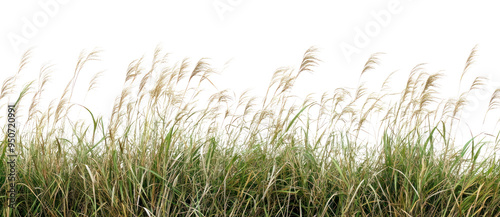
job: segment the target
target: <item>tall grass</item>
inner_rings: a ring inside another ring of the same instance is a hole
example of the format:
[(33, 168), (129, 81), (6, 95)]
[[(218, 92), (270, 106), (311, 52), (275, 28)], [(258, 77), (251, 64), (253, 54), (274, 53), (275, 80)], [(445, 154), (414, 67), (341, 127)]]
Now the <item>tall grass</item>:
[[(83, 52), (77, 62), (73, 75), (62, 94), (45, 109), (39, 105), (45, 86), (50, 78), (51, 66), (41, 66), (39, 79), (26, 85), (18, 98), (18, 108), (27, 107), (28, 119), (18, 136), (18, 195), (16, 209), (8, 209), (6, 194), (0, 196), (3, 216), (500, 216), (500, 163), (494, 152), (500, 145), (500, 133), (475, 135), (465, 142), (457, 144), (456, 135), (462, 109), (470, 99), (469, 93), (485, 84), (484, 78), (478, 77), (470, 86), (451, 99), (440, 97), (438, 85), (444, 75), (427, 73), (423, 64), (417, 65), (410, 73), (404, 89), (395, 92), (390, 87), (390, 77), (381, 85), (380, 91), (369, 92), (362, 81), (357, 88), (338, 87), (315, 98), (312, 94), (300, 102), (291, 92), (300, 75), (312, 71), (319, 63), (316, 48), (307, 49), (299, 66), (276, 69), (263, 98), (253, 97), (247, 92), (238, 95), (227, 90), (218, 90), (210, 76), (216, 72), (205, 58), (192, 62), (188, 58), (173, 65), (168, 62), (167, 55), (158, 48), (153, 52), (151, 64), (146, 62), (144, 57), (129, 64), (121, 92), (115, 100), (111, 116), (106, 119), (94, 113), (86, 107), (72, 102), (73, 92), (80, 73), (88, 63), (99, 59), (99, 51)], [(492, 94), (484, 119), (490, 121), (497, 114), (500, 101), (500, 88)], [(0, 100), (13, 91), (18, 72), (3, 82)], [(360, 82), (369, 70), (375, 70), (381, 54), (375, 54), (370, 57), (361, 73)], [(461, 86), (472, 65), (476, 52), (474, 48), (460, 77)], [(2, 143), (0, 171), (6, 172), (6, 134)], [(71, 110), (80, 110), (88, 114), (89, 121), (74, 121)], [(102, 73), (97, 73), (90, 83), (88, 91), (95, 89)], [(19, 72), (29, 63), (31, 53), (27, 52), (20, 63)], [(367, 126), (374, 126), (378, 129), (375, 137), (367, 137)], [(9, 187), (3, 174), (0, 179), (2, 193)], [(205, 84), (215, 87), (208, 90), (203, 88)]]

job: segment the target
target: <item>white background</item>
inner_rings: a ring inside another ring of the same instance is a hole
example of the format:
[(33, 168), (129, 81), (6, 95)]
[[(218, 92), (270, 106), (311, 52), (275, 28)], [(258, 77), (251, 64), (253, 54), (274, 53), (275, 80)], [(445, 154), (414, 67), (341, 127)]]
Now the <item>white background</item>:
[[(83, 73), (76, 86), (78, 93), (75, 101), (81, 100), (88, 86), (88, 81), (97, 71), (106, 70), (97, 90), (89, 95), (86, 102), (93, 111), (106, 116), (111, 111), (113, 101), (120, 91), (128, 64), (135, 59), (152, 54), (159, 43), (165, 52), (172, 53), (173, 62), (189, 56), (193, 62), (202, 57), (208, 57), (221, 72), (213, 80), (220, 89), (230, 88), (237, 93), (252, 87), (254, 94), (261, 94), (267, 86), (274, 70), (285, 65), (298, 68), (304, 51), (313, 45), (320, 49), (319, 58), (323, 61), (312, 74), (308, 74), (299, 79), (296, 89), (298, 93), (332, 91), (337, 87), (348, 86), (355, 87), (366, 60), (375, 52), (384, 52), (380, 66), (369, 74), (374, 81), (383, 79), (391, 72), (397, 70), (395, 85), (404, 83), (411, 68), (420, 63), (428, 63), (427, 68), (430, 74), (441, 70), (451, 80), (442, 83), (443, 94), (456, 94), (455, 86), (471, 50), (477, 43), (479, 56), (469, 74), (485, 73), (492, 78), (498, 78), (500, 57), (499, 5), (489, 1), (441, 1), (419, 0), (351, 1), (330, 1), (204, 0), (159, 1), (33, 0), (29, 1), (2, 1), (0, 8), (0, 82), (15, 73), (23, 52), (30, 47), (34, 48), (31, 63), (17, 83), (19, 88), (25, 83), (38, 77), (39, 69), (46, 61), (56, 65), (51, 82), (44, 95), (46, 101), (58, 98), (72, 74), (79, 54), (83, 49), (90, 50), (97, 47), (103, 50), (100, 62), (91, 64)], [(341, 49), (347, 45), (352, 46), (356, 53), (348, 54)], [(355, 42), (361, 37), (366, 39), (363, 43)]]

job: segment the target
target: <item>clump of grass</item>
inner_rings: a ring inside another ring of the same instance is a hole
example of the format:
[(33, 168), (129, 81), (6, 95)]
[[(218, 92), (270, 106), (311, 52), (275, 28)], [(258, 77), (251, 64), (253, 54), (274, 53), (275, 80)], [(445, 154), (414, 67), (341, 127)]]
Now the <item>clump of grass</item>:
[[(2, 216), (291, 216), (499, 216), (500, 211), (500, 169), (498, 157), (483, 150), (496, 150), (500, 143), (500, 131), (496, 130), (496, 136), (474, 136), (463, 144), (457, 144), (455, 137), (460, 121), (460, 112), (469, 100), (469, 92), (486, 83), (480, 76), (472, 83), (470, 89), (459, 93), (456, 99), (444, 99), (439, 94), (439, 83), (444, 76), (439, 73), (427, 74), (423, 64), (417, 65), (410, 73), (404, 89), (393, 93), (390, 87), (390, 78), (385, 79), (379, 92), (371, 92), (364, 86), (363, 75), (376, 68), (381, 54), (372, 54), (361, 73), (359, 86), (354, 89), (339, 87), (323, 94), (317, 99), (310, 95), (298, 103), (292, 92), (296, 80), (319, 64), (316, 47), (307, 50), (298, 68), (286, 67), (275, 70), (264, 98), (252, 97), (246, 92), (239, 94), (217, 89), (208, 95), (204, 85), (215, 86), (210, 76), (216, 72), (205, 58), (193, 62), (187, 59), (173, 65), (168, 62), (168, 56), (158, 47), (153, 54), (151, 64), (146, 64), (144, 57), (130, 62), (121, 92), (117, 97), (108, 123), (85, 106), (71, 103), (77, 77), (88, 62), (98, 60), (99, 51), (84, 52), (78, 59), (74, 74), (60, 98), (44, 109), (38, 105), (52, 70), (51, 66), (42, 66), (35, 91), (27, 84), (18, 101), (21, 108), (28, 94), (33, 94), (28, 111), (29, 119), (18, 136), (18, 196), (15, 210), (2, 207)], [(3, 81), (0, 100), (13, 89), (17, 74)], [(492, 95), (485, 118), (498, 108), (500, 92), (497, 88)], [(90, 117), (88, 122), (74, 121), (69, 111), (80, 108)], [(471, 68), (477, 51), (475, 46), (467, 60), (460, 82)], [(90, 82), (88, 91), (95, 89), (102, 73), (98, 72)], [(377, 126), (376, 137), (367, 137), (368, 125)], [(7, 179), (0, 175), (1, 191), (7, 192)], [(21, 60), (20, 71), (28, 63), (30, 51)], [(6, 134), (2, 144), (2, 159), (6, 159)], [(0, 171), (7, 171), (7, 165), (2, 162)], [(6, 204), (7, 197), (1, 196), (1, 203)]]

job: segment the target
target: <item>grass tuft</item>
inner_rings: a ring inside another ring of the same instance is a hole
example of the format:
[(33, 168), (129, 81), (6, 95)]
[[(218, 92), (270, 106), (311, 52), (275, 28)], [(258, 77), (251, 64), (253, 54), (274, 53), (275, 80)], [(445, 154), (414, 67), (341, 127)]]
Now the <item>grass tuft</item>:
[[(109, 120), (94, 113), (87, 106), (74, 103), (73, 95), (79, 75), (85, 71), (85, 64), (98, 60), (100, 51), (81, 52), (72, 77), (60, 97), (45, 108), (40, 104), (47, 82), (51, 79), (52, 65), (42, 65), (38, 79), (24, 86), (17, 100), (17, 108), (28, 107), (28, 120), (17, 136), (18, 162), (18, 195), (16, 209), (7, 209), (7, 197), (0, 195), (1, 216), (387, 216), (500, 216), (500, 162), (495, 152), (500, 146), (497, 109), (500, 103), (500, 89), (492, 93), (483, 122), (495, 124), (491, 132), (471, 136), (463, 143), (456, 139), (464, 106), (471, 100), (469, 93), (488, 85), (484, 77), (476, 77), (469, 88), (454, 98), (445, 98), (439, 93), (444, 74), (426, 72), (424, 63), (411, 69), (403, 90), (391, 90), (391, 74), (380, 86), (380, 91), (370, 91), (361, 75), (357, 88), (339, 87), (321, 94), (319, 99), (310, 94), (302, 101), (293, 95), (293, 86), (301, 73), (310, 72), (320, 63), (316, 48), (310, 48), (304, 54), (299, 68), (283, 67), (274, 72), (264, 98), (217, 89), (210, 76), (216, 72), (207, 59), (193, 61), (186, 59), (171, 65), (161, 48), (157, 46), (148, 65), (147, 56), (131, 61), (126, 72), (122, 90), (116, 98)], [(31, 50), (23, 56), (18, 73), (3, 82), (0, 100), (14, 91), (17, 75), (29, 62)], [(477, 47), (473, 47), (459, 82), (466, 78), (477, 55)], [(369, 57), (361, 73), (376, 69), (381, 53)], [(0, 171), (7, 171), (6, 156), (7, 136), (4, 132)], [(70, 113), (70, 109), (82, 109), (88, 121), (77, 121)], [(103, 72), (97, 72), (90, 82), (86, 92), (98, 89), (97, 84)], [(0, 176), (0, 192), (8, 190), (6, 176)]]

